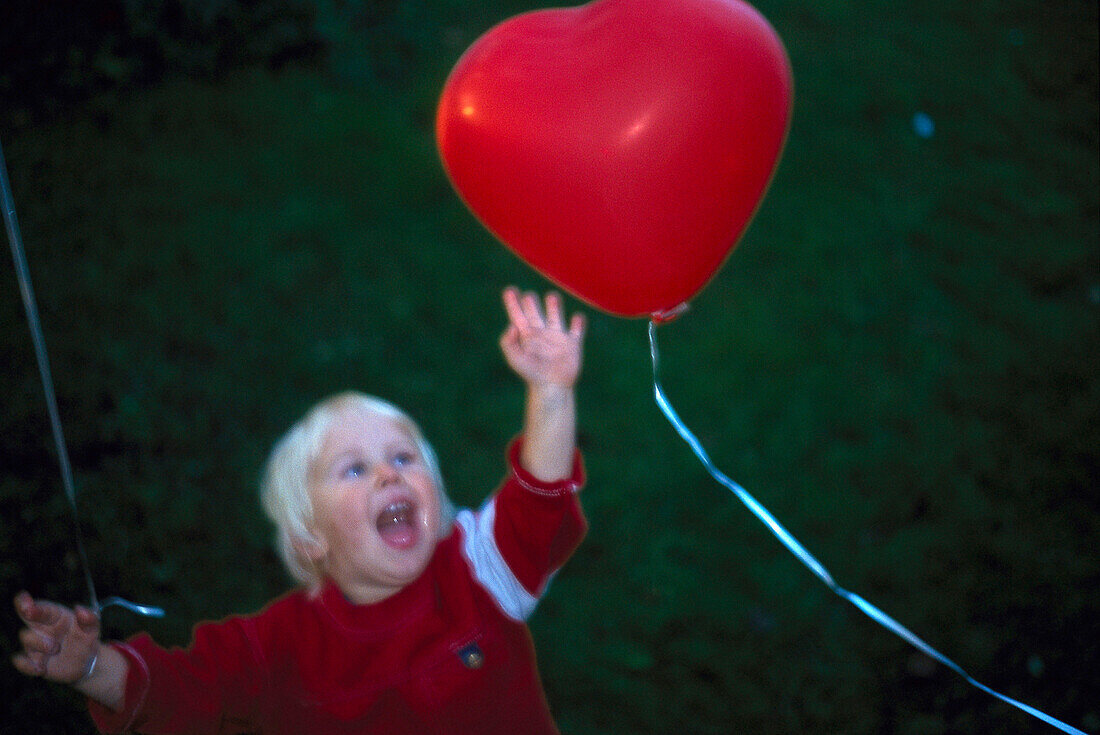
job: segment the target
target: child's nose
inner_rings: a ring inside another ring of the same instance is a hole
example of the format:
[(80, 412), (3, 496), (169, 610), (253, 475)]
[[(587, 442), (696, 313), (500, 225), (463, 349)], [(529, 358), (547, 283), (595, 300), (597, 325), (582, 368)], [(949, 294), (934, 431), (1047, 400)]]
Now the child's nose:
[(396, 482), (400, 479), (400, 475), (395, 467), (385, 462), (379, 462), (376, 466), (376, 477), (379, 485), (384, 486)]

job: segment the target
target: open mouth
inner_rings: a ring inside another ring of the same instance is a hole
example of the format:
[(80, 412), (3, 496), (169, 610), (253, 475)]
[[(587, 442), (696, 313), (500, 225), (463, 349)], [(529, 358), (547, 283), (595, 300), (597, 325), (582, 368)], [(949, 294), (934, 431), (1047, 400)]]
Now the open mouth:
[(396, 549), (409, 549), (417, 543), (419, 536), (419, 531), (415, 517), (415, 506), (407, 501), (398, 501), (390, 504), (384, 508), (377, 518), (376, 525), (380, 535), (384, 542)]

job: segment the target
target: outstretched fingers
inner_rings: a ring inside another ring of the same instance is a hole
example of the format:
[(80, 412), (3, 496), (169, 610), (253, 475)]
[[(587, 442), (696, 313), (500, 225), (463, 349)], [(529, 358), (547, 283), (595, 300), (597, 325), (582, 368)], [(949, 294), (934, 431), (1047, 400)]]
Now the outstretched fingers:
[(13, 666), (24, 675), (44, 677), (54, 681), (69, 683), (79, 681), (87, 672), (89, 659), (93, 661), (100, 631), (100, 622), (97, 612), (83, 605), (71, 609), (53, 602), (36, 600), (26, 592), (21, 592), (14, 598), (14, 606), (25, 627), (19, 633), (20, 650), (11, 659)]
[(26, 653), (31, 656), (40, 655), (51, 655), (57, 653), (60, 649), (60, 644), (56, 638), (41, 631), (30, 628), (25, 628), (20, 631), (19, 638), (21, 644)]
[[(524, 336), (534, 331), (547, 328), (566, 333), (565, 316), (562, 296), (556, 291), (548, 292), (543, 302), (534, 292), (521, 293), (514, 287), (508, 286), (503, 293), (503, 302), (511, 325), (518, 329), (519, 333)], [(583, 331), (583, 320), (575, 316), (570, 323), (569, 332), (576, 337), (578, 331)]]
[(27, 676), (37, 677), (45, 674), (44, 656), (38, 655), (32, 656), (26, 653), (19, 653), (12, 656), (11, 661), (14, 668), (21, 673)]
[(557, 292), (551, 291), (545, 296), (545, 306), (547, 326), (558, 331), (565, 331), (563, 309), (561, 296)]
[(100, 622), (98, 614), (92, 609), (78, 604), (74, 609), (75, 619), (77, 624), (81, 631), (88, 635), (98, 637), (99, 633)]
[(19, 633), (19, 640), (22, 650), (11, 658), (14, 667), (23, 674), (31, 676), (42, 676), (46, 670), (46, 662), (49, 656), (54, 655), (60, 650), (60, 642), (48, 632), (49, 628), (57, 622), (59, 616), (55, 610), (37, 602), (26, 592), (21, 592), (14, 598), (14, 605), (17, 613), (26, 626)]
[(57, 624), (63, 617), (62, 608), (52, 603), (36, 601), (30, 594), (24, 591), (19, 593), (15, 599), (15, 607), (18, 614), (25, 624), (34, 627), (47, 627)]
[(569, 335), (579, 342), (583, 340), (586, 326), (586, 320), (583, 314), (577, 313), (570, 319)]
[(507, 287), (503, 293), (503, 302), (511, 326), (522, 333), (528, 332), (530, 328), (527, 317), (521, 304), (519, 291), (514, 287)]
[(546, 323), (541, 304), (537, 295), (532, 292), (525, 292), (520, 301), (523, 313), (528, 325), (532, 329), (541, 329), (545, 327)]

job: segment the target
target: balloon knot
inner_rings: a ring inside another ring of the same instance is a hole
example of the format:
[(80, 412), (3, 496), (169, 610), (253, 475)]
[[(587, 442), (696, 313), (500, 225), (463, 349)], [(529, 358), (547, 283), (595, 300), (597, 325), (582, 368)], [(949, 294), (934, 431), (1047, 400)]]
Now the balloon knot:
[(658, 311), (651, 314), (651, 320), (656, 324), (663, 324), (674, 320), (689, 309), (689, 302), (684, 302), (669, 309)]

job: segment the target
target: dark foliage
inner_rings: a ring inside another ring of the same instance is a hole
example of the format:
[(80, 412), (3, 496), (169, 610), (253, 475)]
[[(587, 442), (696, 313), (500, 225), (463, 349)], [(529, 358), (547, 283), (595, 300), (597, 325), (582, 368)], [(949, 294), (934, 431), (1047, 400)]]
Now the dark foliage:
[(319, 56), (326, 46), (315, 29), (316, 6), (304, 0), (53, 0), (7, 0), (0, 7), (0, 108), (25, 115), (56, 111), (99, 92), (159, 81), (170, 73), (209, 78), (243, 65), (261, 63), (278, 68), (292, 60)]

